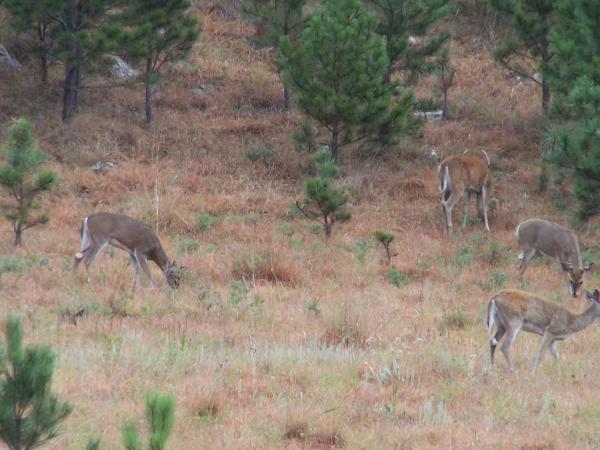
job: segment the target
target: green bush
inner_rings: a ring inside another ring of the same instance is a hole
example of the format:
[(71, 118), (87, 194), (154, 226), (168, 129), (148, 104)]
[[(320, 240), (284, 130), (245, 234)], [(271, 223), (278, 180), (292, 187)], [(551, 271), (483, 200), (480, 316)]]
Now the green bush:
[(405, 284), (409, 282), (409, 278), (407, 274), (401, 271), (400, 271), (393, 267), (391, 267), (386, 271), (386, 275), (388, 279), (391, 283), (397, 287), (400, 287)]
[(249, 161), (254, 162), (260, 161), (266, 164), (270, 162), (275, 158), (276, 154), (276, 150), (270, 145), (265, 145), (267, 146), (256, 148), (251, 148), (246, 150), (245, 156)]

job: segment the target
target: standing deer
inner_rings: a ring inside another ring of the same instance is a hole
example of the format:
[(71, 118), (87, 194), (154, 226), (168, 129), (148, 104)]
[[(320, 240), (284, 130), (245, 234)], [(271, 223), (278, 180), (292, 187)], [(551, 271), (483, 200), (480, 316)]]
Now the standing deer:
[(512, 345), (517, 335), (520, 330), (537, 334), (543, 337), (533, 367), (532, 374), (535, 374), (544, 354), (546, 347), (548, 347), (557, 364), (557, 368), (560, 375), (560, 368), (556, 346), (556, 341), (564, 340), (569, 336), (586, 328), (600, 317), (600, 292), (596, 289), (593, 294), (586, 291), (586, 299), (592, 304), (582, 313), (576, 314), (557, 304), (541, 298), (532, 293), (519, 290), (505, 289), (495, 294), (488, 303), (487, 329), (490, 333), (493, 326), (496, 325), (496, 331), (490, 342), (491, 363), (494, 364), (494, 352), (500, 340), (506, 335), (501, 348), (510, 370), (514, 371), (509, 352)]
[(583, 277), (585, 272), (590, 270), (593, 264), (583, 266), (582, 259), (577, 237), (574, 232), (556, 223), (541, 219), (534, 218), (524, 221), (518, 225), (515, 232), (517, 241), (522, 252), (519, 256), (519, 275), (522, 281), (528, 264), (534, 257), (544, 254), (556, 259), (568, 276), (570, 289), (572, 296), (576, 297), (579, 289), (583, 283)]
[(479, 158), (465, 155), (456, 155), (445, 158), (438, 166), (439, 190), (442, 194), (442, 204), (446, 221), (446, 229), (449, 234), (452, 230), (452, 210), (464, 194), (465, 197), (464, 216), (462, 228), (466, 226), (471, 193), (477, 194), (478, 199), (477, 203), (480, 216), (483, 215), (486, 230), (490, 231), (488, 219), (488, 197), (492, 182), (492, 176), (489, 167), (489, 158), (483, 150), (487, 163)]
[(75, 256), (73, 271), (76, 275), (79, 264), (83, 261), (86, 268), (88, 283), (91, 279), (90, 267), (94, 260), (109, 244), (125, 251), (129, 254), (131, 263), (134, 270), (134, 289), (138, 288), (140, 281), (139, 267), (141, 267), (149, 279), (152, 286), (151, 274), (146, 260), (154, 261), (160, 268), (164, 274), (169, 285), (173, 288), (177, 288), (180, 283), (180, 269), (174, 261), (169, 260), (158, 239), (150, 226), (127, 216), (109, 213), (97, 213), (84, 218), (81, 230), (81, 249)]

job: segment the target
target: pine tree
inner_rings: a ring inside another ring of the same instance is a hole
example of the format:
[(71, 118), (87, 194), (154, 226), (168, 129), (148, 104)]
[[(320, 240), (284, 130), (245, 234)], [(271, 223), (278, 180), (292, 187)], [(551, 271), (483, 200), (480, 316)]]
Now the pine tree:
[(326, 237), (330, 237), (333, 224), (337, 221), (345, 221), (350, 220), (351, 216), (346, 206), (348, 199), (344, 188), (335, 188), (332, 183), (340, 174), (340, 168), (333, 163), (331, 154), (328, 150), (322, 149), (314, 153), (314, 158), (317, 175), (307, 180), (304, 185), (305, 201), (303, 205), (296, 201), (296, 206), (301, 213), (311, 219), (320, 221), (323, 225)]
[(550, 36), (550, 48), (554, 55), (552, 62), (546, 68), (546, 75), (554, 94), (550, 112), (557, 125), (550, 133), (544, 153), (544, 159), (554, 165), (558, 177), (572, 176), (571, 190), (578, 201), (577, 215), (581, 220), (600, 212), (600, 70), (600, 35), (597, 25), (600, 21), (600, 4), (596, 2), (582, 2), (578, 0), (564, 0), (556, 4), (556, 26)]
[[(303, 12), (307, 0), (245, 0), (242, 4), (242, 14), (257, 25), (258, 31), (258, 36), (255, 41), (259, 46), (276, 48), (276, 53), (279, 54), (279, 48), (282, 36), (294, 41), (302, 30), (305, 23)], [(283, 82), (284, 109), (288, 111), (290, 104), (289, 87)], [(281, 78), (281, 69), (278, 65), (278, 73)]]
[(9, 193), (11, 200), (2, 203), (0, 212), (12, 222), (15, 235), (14, 246), (20, 246), (22, 242), (22, 235), (25, 230), (34, 226), (48, 222), (48, 216), (43, 214), (31, 218), (31, 211), (40, 207), (35, 202), (38, 194), (48, 191), (57, 183), (57, 174), (52, 171), (41, 171), (41, 166), (46, 162), (46, 155), (37, 146), (31, 135), (31, 124), (27, 119), (21, 118), (9, 129), (9, 136), (4, 148), (4, 152), (7, 164), (0, 167), (0, 183)]
[(6, 0), (4, 7), (11, 13), (10, 23), (14, 29), (21, 33), (25, 33), (34, 36), (35, 43), (33, 46), (33, 50), (39, 61), (39, 75), (42, 86), (46, 87), (48, 83), (48, 72), (53, 44), (52, 34), (56, 29), (59, 23), (54, 18), (60, 15), (67, 0)]
[(12, 450), (28, 450), (39, 446), (58, 435), (58, 426), (70, 413), (72, 409), (68, 402), (63, 403), (50, 391), (55, 359), (55, 353), (47, 346), (31, 346), (24, 348), (20, 320), (14, 317), (8, 317), (6, 324), (6, 348), (0, 344), (0, 439)]
[[(452, 10), (449, 0), (365, 0), (366, 4), (372, 7), (379, 19), (378, 33), (385, 38), (386, 47), (389, 63), (385, 73), (385, 79), (389, 82), (392, 74), (399, 71), (403, 73), (405, 82), (414, 82), (421, 73), (430, 71), (434, 65), (434, 57), (449, 38), (449, 34), (445, 32), (431, 32), (431, 26), (445, 18)], [(418, 39), (418, 42), (410, 42), (411, 38)]]
[(549, 44), (551, 32), (556, 22), (555, 11), (557, 0), (490, 0), (491, 5), (504, 16), (509, 18), (514, 34), (499, 45), (494, 53), (494, 58), (510, 71), (541, 86), (542, 90), (542, 112), (547, 113), (551, 97), (551, 91), (546, 77), (535, 76), (535, 72), (542, 73), (543, 68), (551, 62), (553, 54)]
[(294, 47), (288, 38), (282, 38), (282, 64), (285, 78), (296, 94), (300, 108), (329, 131), (330, 137), (330, 147), (334, 164), (337, 160), (341, 147), (354, 143), (374, 142), (382, 146), (392, 145), (400, 134), (416, 131), (420, 123), (409, 113), (415, 98), (410, 90), (402, 90), (397, 82), (385, 83), (384, 76), (389, 64), (385, 44), (376, 31), (379, 22), (372, 13), (364, 8), (360, 0), (325, 0), (311, 16), (298, 47)]
[(135, 59), (143, 60), (145, 65), (144, 80), (146, 104), (145, 102), (146, 121), (151, 122), (153, 118), (153, 95), (160, 80), (161, 70), (165, 64), (185, 58), (190, 52), (194, 43), (200, 38), (200, 26), (197, 20), (188, 14), (191, 4), (189, 0), (132, 0), (127, 3), (122, 19), (130, 31), (124, 34), (123, 41), (129, 55)]
[[(158, 394), (150, 394), (146, 396), (146, 419), (150, 433), (148, 450), (165, 450), (167, 441), (171, 433), (174, 422), (174, 406), (175, 402), (173, 397), (169, 395), (162, 396)], [(131, 421), (124, 424), (122, 430), (122, 443), (127, 450), (141, 450), (142, 446), (137, 427), (135, 422)]]
[(120, 28), (115, 18), (116, 14), (108, 14), (119, 4), (119, 0), (65, 0), (65, 4), (60, 15), (54, 18), (60, 25), (55, 35), (56, 41), (56, 58), (65, 64), (65, 73), (63, 93), (63, 110), (62, 115), (63, 121), (68, 121), (77, 113), (79, 106), (79, 96), (84, 68), (90, 67), (104, 55), (116, 49), (120, 32)]

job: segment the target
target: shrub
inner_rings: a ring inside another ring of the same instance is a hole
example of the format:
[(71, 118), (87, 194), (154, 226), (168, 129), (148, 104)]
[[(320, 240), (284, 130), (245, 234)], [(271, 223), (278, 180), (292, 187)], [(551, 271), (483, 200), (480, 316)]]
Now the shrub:
[(222, 222), (222, 218), (213, 216), (207, 213), (200, 213), (195, 216), (195, 229), (202, 232), (206, 232), (215, 224)]
[(461, 305), (458, 307), (445, 313), (439, 325), (439, 330), (441, 334), (445, 333), (449, 329), (463, 329), (470, 325), (471, 321), (469, 317)]
[(387, 279), (394, 285), (397, 287), (400, 287), (405, 284), (408, 283), (409, 279), (407, 274), (394, 268), (395, 267), (390, 267), (386, 272)]
[(275, 158), (276, 154), (276, 150), (270, 145), (265, 145), (267, 146), (256, 148), (251, 148), (246, 150), (245, 156), (249, 161), (254, 162), (260, 161), (265, 164), (267, 164)]
[[(162, 396), (158, 394), (150, 394), (146, 396), (146, 419), (150, 433), (148, 449), (153, 450), (162, 450), (166, 449), (166, 442), (170, 435), (173, 427), (174, 419), (174, 410), (175, 402), (173, 397), (169, 395)], [(122, 425), (122, 443), (127, 450), (141, 450), (142, 446), (140, 440), (138, 429), (135, 421), (128, 421)]]

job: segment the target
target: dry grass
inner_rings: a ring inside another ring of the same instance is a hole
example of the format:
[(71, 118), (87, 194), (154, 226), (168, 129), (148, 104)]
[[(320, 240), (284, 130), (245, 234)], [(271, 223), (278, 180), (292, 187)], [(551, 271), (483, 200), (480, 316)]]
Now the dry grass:
[[(247, 449), (252, 448), (591, 448), (600, 445), (598, 426), (600, 391), (595, 371), (600, 349), (600, 331), (594, 327), (560, 344), (564, 377), (558, 378), (549, 358), (533, 380), (527, 374), (539, 341), (526, 333), (515, 343), (513, 355), (519, 373), (510, 375), (501, 356), (494, 371), (489, 367), (488, 338), (483, 326), (486, 301), (499, 286), (517, 287), (514, 226), (525, 218), (540, 216), (569, 224), (570, 199), (561, 185), (540, 194), (538, 187), (539, 92), (535, 86), (506, 76), (492, 61), (486, 48), (491, 31), (489, 17), (473, 23), (453, 21), (456, 86), (450, 91), (450, 121), (426, 124), (422, 138), (405, 144), (403, 153), (365, 162), (347, 154), (343, 182), (352, 188), (352, 221), (336, 225), (328, 242), (311, 224), (288, 213), (289, 207), (301, 194), (306, 162), (287, 139), (303, 119), (296, 113), (281, 114), (281, 86), (271, 67), (271, 55), (250, 45), (252, 27), (236, 19), (236, 1), (208, 13), (215, 2), (207, 0), (196, 5), (204, 25), (203, 42), (196, 47), (189, 62), (178, 65), (157, 95), (156, 121), (150, 128), (144, 124), (142, 91), (83, 91), (81, 114), (67, 127), (59, 122), (60, 72), (56, 67), (48, 93), (30, 92), (34, 75), (26, 70), (21, 77), (0, 74), (0, 135), (15, 116), (31, 116), (39, 145), (49, 152), (62, 184), (49, 198), (51, 223), (26, 232), (24, 248), (12, 251), (9, 223), (0, 222), (0, 318), (12, 313), (23, 315), (27, 342), (49, 343), (59, 354), (54, 389), (76, 407), (59, 438), (46, 447), (80, 450), (89, 436), (103, 434), (104, 448), (119, 448), (121, 421), (142, 416), (145, 391), (171, 392), (177, 397), (176, 424), (169, 448)], [(170, 256), (187, 267), (182, 289), (170, 291), (157, 268), (152, 269), (157, 288), (130, 293), (133, 276), (124, 252), (109, 250), (94, 263), (92, 284), (72, 280), (70, 270), (83, 215), (102, 210), (126, 213), (152, 224)], [(480, 147), (490, 152), (495, 177), (491, 235), (476, 219), (450, 239), (444, 234), (435, 167), (425, 154), (434, 147), (442, 156)], [(581, 311), (582, 301), (568, 298), (566, 279), (554, 262), (542, 260), (529, 267), (527, 288)], [(397, 272), (396, 285), (371, 234), (376, 228), (394, 232), (392, 268)], [(595, 219), (578, 231), (596, 260), (600, 227)], [(270, 164), (249, 162), (244, 152), (270, 144), (278, 151)], [(95, 174), (88, 167), (97, 160), (114, 162), (118, 166)], [(592, 272), (585, 281), (588, 288), (597, 287), (600, 277)], [(420, 89), (427, 96), (434, 81), (429, 79)], [(461, 8), (474, 15), (473, 3), (463, 2)]]

